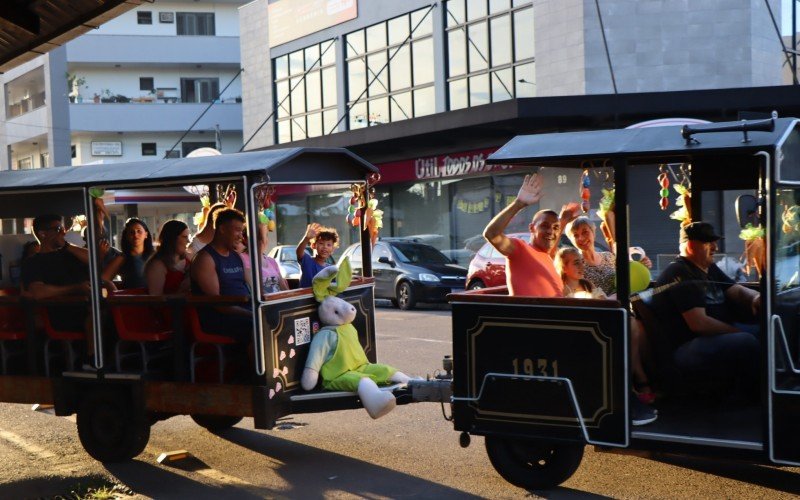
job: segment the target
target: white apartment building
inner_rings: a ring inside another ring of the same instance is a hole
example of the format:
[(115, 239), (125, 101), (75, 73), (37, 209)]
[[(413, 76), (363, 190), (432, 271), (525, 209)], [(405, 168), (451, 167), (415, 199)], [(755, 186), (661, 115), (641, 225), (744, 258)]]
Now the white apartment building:
[(42, 56), (27, 62), (2, 75), (3, 90), (0, 94), (4, 119), (0, 121), (0, 147), (7, 154), (0, 154), (0, 169), (22, 169), (97, 163), (111, 163), (184, 156), (195, 148), (210, 146), (225, 152), (237, 152), (242, 146), (242, 115), (238, 9), (243, 0), (172, 0), (144, 4)]

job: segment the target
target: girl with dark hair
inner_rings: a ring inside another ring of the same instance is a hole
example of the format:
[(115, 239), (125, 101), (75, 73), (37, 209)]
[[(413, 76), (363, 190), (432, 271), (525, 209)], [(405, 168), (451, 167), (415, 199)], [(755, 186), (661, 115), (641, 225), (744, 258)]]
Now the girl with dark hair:
[(171, 294), (189, 291), (189, 273), (190, 261), (187, 255), (187, 248), (190, 236), (188, 226), (183, 222), (176, 220), (169, 220), (162, 226), (158, 236), (159, 245), (158, 249), (148, 261), (145, 268), (145, 275), (148, 292), (151, 295)]
[(104, 269), (102, 275), (103, 279), (110, 280), (119, 273), (122, 281), (121, 289), (138, 288), (146, 287), (144, 272), (145, 263), (154, 252), (153, 241), (151, 234), (146, 224), (141, 219), (131, 218), (126, 221), (122, 235), (121, 242), (122, 254), (114, 258)]

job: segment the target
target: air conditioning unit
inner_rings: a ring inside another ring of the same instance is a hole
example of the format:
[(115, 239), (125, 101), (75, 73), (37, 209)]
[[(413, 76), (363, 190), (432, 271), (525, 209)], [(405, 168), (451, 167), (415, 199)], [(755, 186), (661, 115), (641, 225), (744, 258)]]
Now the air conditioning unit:
[(174, 16), (175, 18), (174, 12), (160, 12), (159, 15), (159, 22), (162, 23), (174, 23)]

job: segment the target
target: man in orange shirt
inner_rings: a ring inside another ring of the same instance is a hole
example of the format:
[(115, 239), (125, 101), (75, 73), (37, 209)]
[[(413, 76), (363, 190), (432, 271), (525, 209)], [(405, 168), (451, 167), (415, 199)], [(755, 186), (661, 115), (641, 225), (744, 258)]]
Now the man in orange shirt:
[(514, 238), (510, 238), (503, 233), (505, 229), (516, 214), (528, 206), (538, 202), (542, 192), (542, 178), (535, 174), (526, 176), (515, 200), (490, 221), (482, 234), (507, 259), (506, 278), (510, 295), (545, 297), (563, 297), (563, 282), (556, 270), (553, 259), (563, 228), (567, 222), (574, 218), (579, 208), (577, 204), (573, 203), (563, 206), (560, 217), (554, 210), (540, 210), (534, 216), (529, 226), (531, 234), (530, 244)]

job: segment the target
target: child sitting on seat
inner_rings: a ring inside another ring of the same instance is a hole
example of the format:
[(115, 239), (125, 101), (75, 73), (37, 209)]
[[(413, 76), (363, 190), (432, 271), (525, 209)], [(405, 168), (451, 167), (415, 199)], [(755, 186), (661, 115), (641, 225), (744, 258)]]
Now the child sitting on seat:
[[(296, 256), (301, 268), (300, 288), (312, 286), (312, 278), (320, 271), (333, 263), (329, 260), (332, 256), (334, 250), (338, 247), (339, 239), (336, 229), (332, 228), (324, 227), (317, 223), (308, 224), (307, 230), (303, 238), (299, 243), (296, 249)], [(305, 250), (309, 243), (315, 252), (313, 257), (307, 254)]]
[(555, 260), (555, 266), (564, 283), (564, 297), (605, 299), (607, 297), (603, 290), (595, 286), (590, 282), (584, 278), (585, 266), (585, 262), (578, 249), (571, 247), (565, 247), (558, 250)]

